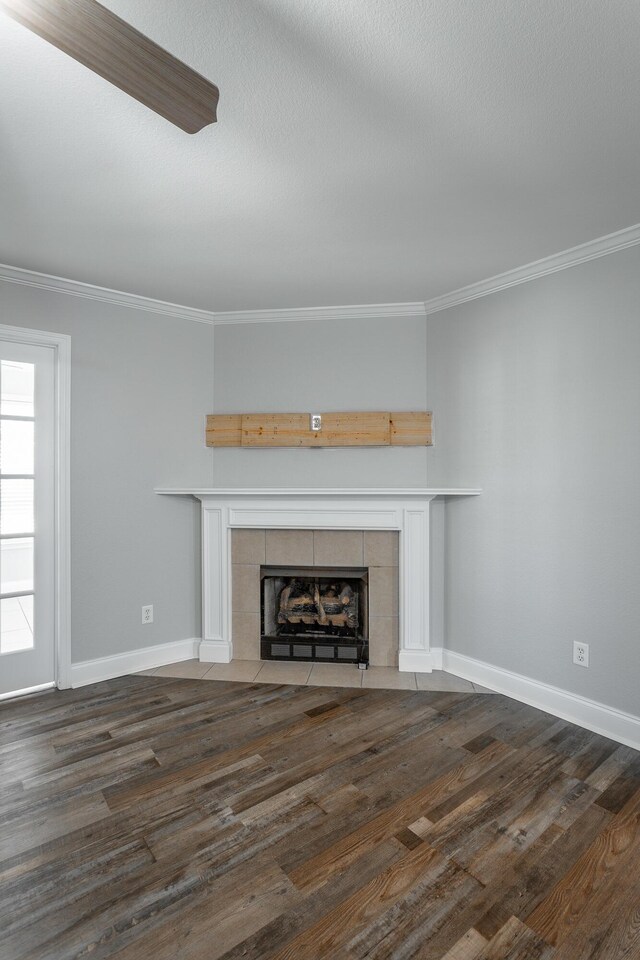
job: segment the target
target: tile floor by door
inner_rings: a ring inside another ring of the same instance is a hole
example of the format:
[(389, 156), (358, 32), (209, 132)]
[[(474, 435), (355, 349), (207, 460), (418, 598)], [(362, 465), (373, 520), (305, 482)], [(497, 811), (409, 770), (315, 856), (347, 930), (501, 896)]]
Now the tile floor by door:
[(440, 670), (429, 673), (400, 672), (393, 667), (371, 667), (367, 670), (360, 670), (354, 664), (335, 664), (274, 661), (258, 661), (236, 660), (228, 664), (203, 663), (197, 660), (188, 660), (140, 672), (144, 675), (196, 679), (320, 686), (332, 686), (455, 692), (474, 692), (493, 693), (485, 688)]

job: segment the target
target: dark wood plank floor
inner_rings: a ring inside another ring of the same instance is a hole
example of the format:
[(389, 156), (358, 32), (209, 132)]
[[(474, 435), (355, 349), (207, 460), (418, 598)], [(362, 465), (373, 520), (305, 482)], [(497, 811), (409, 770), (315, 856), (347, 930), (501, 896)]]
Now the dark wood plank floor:
[(312, 958), (394, 960), (632, 960), (640, 957), (640, 754), (502, 696), (220, 683), (139, 676), (8, 703), (0, 707), (0, 955), (3, 960), (67, 960), (73, 958), (136, 960), (308, 960)]

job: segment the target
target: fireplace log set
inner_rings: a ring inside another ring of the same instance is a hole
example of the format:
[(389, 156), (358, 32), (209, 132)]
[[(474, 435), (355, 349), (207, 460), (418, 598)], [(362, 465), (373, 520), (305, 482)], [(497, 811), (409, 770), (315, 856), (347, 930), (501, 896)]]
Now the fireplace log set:
[(281, 633), (316, 633), (328, 635), (356, 636), (359, 623), (358, 598), (356, 593), (347, 581), (328, 581), (306, 580), (293, 576), (280, 592), (277, 618)]

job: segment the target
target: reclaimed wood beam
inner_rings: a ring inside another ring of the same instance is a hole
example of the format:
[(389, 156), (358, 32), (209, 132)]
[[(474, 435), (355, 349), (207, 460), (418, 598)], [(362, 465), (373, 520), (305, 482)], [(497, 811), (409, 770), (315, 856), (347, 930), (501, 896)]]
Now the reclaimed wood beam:
[(206, 445), (212, 447), (235, 447), (258, 448), (267, 447), (404, 446), (432, 446), (432, 413), (423, 411), (407, 412), (367, 412), (330, 412), (321, 414), (321, 427), (318, 431), (311, 428), (311, 417), (310, 413), (254, 414), (212, 414), (207, 416)]

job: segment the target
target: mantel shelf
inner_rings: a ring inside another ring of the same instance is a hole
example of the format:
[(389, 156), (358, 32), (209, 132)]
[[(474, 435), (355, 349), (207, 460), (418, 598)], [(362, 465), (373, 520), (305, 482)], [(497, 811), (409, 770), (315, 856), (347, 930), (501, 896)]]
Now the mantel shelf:
[(284, 498), (307, 499), (356, 499), (397, 500), (430, 499), (437, 497), (455, 497), (478, 496), (483, 491), (479, 488), (264, 488), (156, 488), (155, 493), (159, 495), (188, 496), (230, 500), (237, 499), (273, 499)]

